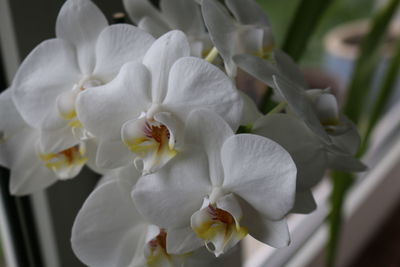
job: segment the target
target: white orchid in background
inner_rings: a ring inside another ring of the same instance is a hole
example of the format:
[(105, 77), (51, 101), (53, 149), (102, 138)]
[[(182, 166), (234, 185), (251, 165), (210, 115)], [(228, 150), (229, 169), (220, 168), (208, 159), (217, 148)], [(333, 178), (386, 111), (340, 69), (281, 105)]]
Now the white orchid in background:
[(212, 46), (211, 42), (206, 30), (199, 6), (194, 0), (164, 0), (160, 1), (160, 10), (156, 9), (150, 2), (150, 0), (124, 0), (123, 2), (126, 10), (131, 20), (138, 25), (138, 27), (150, 33), (157, 38), (172, 30), (181, 30), (186, 34), (190, 45), (192, 56), (203, 57), (211, 50)]
[(169, 254), (166, 249), (168, 232), (144, 220), (138, 212), (130, 195), (130, 190), (140, 175), (136, 168), (126, 167), (109, 173), (108, 176), (114, 176), (93, 191), (84, 204), (77, 216), (72, 231), (72, 247), (75, 253), (81, 261), (90, 266), (103, 267), (179, 267), (183, 266), (194, 267), (213, 266), (210, 257), (199, 257), (204, 256), (200, 251), (193, 253), (182, 255)]
[(0, 114), (2, 114), (0, 121), (0, 131), (2, 134), (2, 140), (0, 144), (0, 165), (9, 168), (11, 172), (10, 179), (10, 192), (14, 195), (24, 195), (33, 193), (49, 186), (58, 180), (62, 180), (75, 177), (81, 170), (84, 165), (88, 162), (88, 157), (95, 155), (95, 145), (90, 141), (83, 142), (65, 150), (59, 151), (52, 153), (46, 153), (41, 150), (39, 143), (39, 130), (29, 127), (23, 120), (15, 107), (11, 97), (12, 89), (8, 89), (0, 95)]
[(182, 131), (188, 115), (192, 110), (204, 108), (217, 112), (228, 122), (232, 129), (236, 129), (239, 125), (242, 109), (242, 103), (238, 93), (231, 80), (217, 68), (202, 59), (191, 57), (189, 44), (184, 34), (179, 31), (171, 31), (156, 40), (145, 55), (142, 63), (137, 62), (126, 64), (116, 78), (108, 84), (97, 88), (83, 92), (78, 96), (77, 107), (78, 117), (85, 127), (99, 139), (99, 148), (97, 158), (97, 162), (100, 167), (114, 168), (126, 165), (138, 160), (142, 160), (144, 173), (154, 172), (160, 168), (176, 155), (183, 147), (183, 140)]
[(273, 54), (276, 65), (256, 57), (249, 55), (241, 55), (235, 56), (235, 60), (241, 68), (274, 89), (279, 98), (283, 100), (281, 106), (287, 105), (289, 113), (294, 114), (297, 118), (301, 119), (322, 143), (325, 150), (331, 159), (330, 164), (332, 168), (345, 171), (361, 171), (365, 170), (365, 166), (358, 160), (353, 157), (359, 146), (360, 140), (357, 130), (354, 124), (343, 115), (339, 113), (338, 105), (335, 97), (330, 93), (329, 89), (315, 89), (309, 90), (300, 70), (292, 60), (287, 55), (277, 49)]
[(84, 90), (107, 83), (116, 76), (123, 64), (130, 61), (141, 60), (145, 52), (154, 40), (151, 35), (129, 25), (116, 25), (108, 26), (107, 20), (98, 8), (90, 0), (68, 0), (62, 7), (57, 19), (56, 28), (57, 38), (44, 41), (35, 48), (22, 63), (13, 81), (14, 92), (13, 97), (17, 108), (26, 122), (32, 127), (41, 131), (41, 149), (49, 153), (67, 149), (75, 146), (83, 139), (93, 137), (82, 126), (76, 116), (75, 103), (76, 97)]
[(202, 11), (206, 25), (210, 35), (211, 39), (224, 61), (226, 72), (231, 77), (235, 77), (237, 72), (237, 68), (233, 58), (236, 55), (246, 53), (252, 54), (261, 57), (266, 57), (272, 50), (274, 46), (274, 42), (269, 21), (262, 8), (253, 0), (225, 0), (226, 5), (235, 18), (233, 18), (223, 6), (215, 0), (202, 0)]
[(217, 115), (204, 110), (191, 112), (186, 128), (186, 136), (191, 144), (196, 144), (205, 150), (205, 154), (193, 148), (184, 151), (179, 155), (180, 159), (166, 166), (158, 172), (141, 178), (134, 188), (133, 197), (139, 211), (152, 222), (167, 230), (167, 250), (171, 253), (185, 253), (204, 245), (218, 257), (235, 245), (248, 233), (260, 241), (275, 247), (287, 246), (290, 240), (287, 226), (284, 217), (292, 208), (294, 197), (296, 174), (296, 167), (288, 153), (276, 143), (266, 138), (254, 135), (235, 135), (230, 127)]

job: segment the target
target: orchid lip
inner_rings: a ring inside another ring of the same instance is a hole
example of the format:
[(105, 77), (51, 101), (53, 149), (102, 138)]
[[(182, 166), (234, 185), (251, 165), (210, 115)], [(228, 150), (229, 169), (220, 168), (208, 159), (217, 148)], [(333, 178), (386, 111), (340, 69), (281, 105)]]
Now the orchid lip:
[(48, 168), (54, 172), (58, 177), (62, 179), (66, 179), (71, 178), (77, 175), (83, 166), (88, 160), (85, 156), (85, 151), (84, 146), (77, 145), (56, 153), (51, 153), (47, 154), (39, 153), (39, 157), (43, 162), (44, 166)]

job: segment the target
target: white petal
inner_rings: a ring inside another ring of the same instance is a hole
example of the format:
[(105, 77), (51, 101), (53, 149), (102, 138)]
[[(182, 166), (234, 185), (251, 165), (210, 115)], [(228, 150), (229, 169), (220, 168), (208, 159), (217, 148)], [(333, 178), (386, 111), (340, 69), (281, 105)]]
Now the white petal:
[(62, 7), (57, 18), (56, 27), (56, 33), (57, 37), (66, 40), (75, 46), (77, 52), (79, 65), (82, 73), (89, 74), (92, 72), (95, 65), (95, 55), (94, 50), (97, 39), (103, 29), (108, 26), (107, 20), (99, 8), (89, 0), (68, 0)]
[(310, 213), (316, 209), (317, 205), (311, 191), (306, 189), (307, 190), (297, 190), (295, 199), (295, 203), (293, 209), (290, 211), (293, 213), (297, 213), (306, 214)]
[(274, 76), (274, 81), (276, 90), (284, 97), (295, 114), (305, 121), (305, 122), (315, 134), (328, 144), (332, 142), (322, 126), (312, 106), (311, 101), (307, 97), (303, 88), (299, 87), (279, 76)]
[(204, 241), (198, 238), (191, 228), (192, 227), (184, 227), (186, 228), (174, 229), (169, 229), (167, 236), (167, 252), (170, 254), (185, 254), (193, 251), (203, 246), (204, 245)]
[(109, 171), (109, 170), (102, 168), (98, 167), (96, 163), (96, 158), (98, 146), (98, 143), (96, 138), (92, 138), (82, 142), (85, 148), (85, 156), (86, 156), (88, 160), (87, 159), (86, 165), (93, 171), (99, 174), (103, 175)]
[(208, 30), (212, 41), (220, 54), (224, 58), (225, 67), (229, 76), (232, 77), (236, 76), (236, 67), (233, 62), (232, 57), (234, 56), (237, 42), (236, 26), (235, 22), (224, 7), (216, 1), (212, 0), (202, 0), (202, 13)]
[(86, 129), (93, 134), (100, 140), (107, 139), (115, 140), (120, 138), (122, 125), (128, 120), (139, 117), (140, 113), (148, 109), (151, 103), (149, 94), (150, 82), (150, 75), (146, 67), (139, 63), (128, 63), (122, 67), (121, 71), (115, 79), (106, 85), (87, 89), (79, 94), (76, 105), (78, 117)]
[(193, 150), (180, 153), (174, 158), (174, 164), (169, 164), (156, 173), (145, 176), (139, 180), (133, 192), (133, 197), (139, 211), (148, 219), (153, 223), (167, 229), (187, 227), (190, 223), (190, 216), (201, 207), (202, 202), (207, 193), (211, 192), (210, 187), (210, 182), (208, 179), (208, 166), (204, 155), (199, 152)]
[(191, 0), (160, 0), (160, 6), (161, 10), (165, 18), (173, 29), (177, 29), (181, 30), (187, 34), (196, 34), (200, 33), (205, 32), (205, 27), (201, 13), (199, 5), (195, 1)]
[(358, 159), (351, 155), (345, 154), (337, 154), (329, 153), (329, 167), (335, 170), (346, 172), (362, 172), (366, 170), (367, 166)]
[(270, 25), (267, 17), (263, 9), (256, 1), (252, 0), (242, 1), (244, 0), (225, 0), (226, 5), (233, 14), (238, 21), (244, 24), (263, 25), (268, 26)]
[(144, 17), (148, 17), (152, 20), (157, 21), (157, 23), (161, 23), (165, 24), (166, 23), (164, 19), (162, 14), (147, 0), (123, 0), (124, 7), (128, 14), (130, 18), (134, 23), (138, 24)]
[(26, 122), (36, 128), (40, 128), (49, 112), (55, 112), (54, 104), (58, 95), (73, 88), (74, 84), (79, 81), (80, 75), (76, 60), (76, 55), (73, 47), (66, 42), (60, 39), (52, 39), (43, 42), (32, 51), (20, 66), (13, 81), (13, 98), (17, 108)]
[(1, 145), (0, 152), (2, 153), (6, 153), (11, 173), (10, 180), (10, 193), (14, 195), (27, 195), (36, 192), (45, 188), (57, 181), (57, 178), (51, 170), (45, 167), (43, 163), (37, 155), (35, 146), (38, 138), (38, 133), (32, 129), (24, 128), (14, 135), (3, 144)]
[(10, 137), (20, 129), (27, 126), (20, 115), (15, 106), (12, 97), (12, 93), (11, 89), (7, 89), (0, 94), (0, 115), (1, 113), (0, 122), (0, 131), (1, 135), (0, 139), (4, 140), (9, 137)]
[(256, 120), (262, 116), (262, 113), (259, 111), (257, 106), (255, 102), (246, 94), (241, 91), (239, 91), (239, 93), (243, 101), (243, 112), (241, 120), (240, 125), (249, 125), (253, 124)]
[(89, 266), (108, 267), (112, 266), (119, 267), (129, 266), (133, 259), (143, 254), (145, 240), (144, 240), (147, 229), (147, 225), (141, 218), (134, 206), (129, 194), (124, 193), (119, 187), (119, 185), (116, 179), (97, 188), (87, 199), (78, 214), (73, 225), (71, 242), (73, 250), (80, 260)]
[(190, 47), (185, 34), (180, 31), (175, 30), (167, 33), (155, 41), (144, 57), (143, 64), (147, 66), (151, 73), (152, 81), (152, 100), (156, 103), (161, 103), (165, 96), (168, 84), (169, 73), (172, 66), (179, 58), (191, 55), (190, 54)]
[(117, 24), (105, 28), (101, 33), (97, 41), (96, 48), (96, 65), (94, 71), (94, 76), (99, 77), (103, 82), (108, 82), (118, 74), (122, 65), (130, 61), (141, 61), (145, 53), (154, 41), (154, 38), (149, 34), (133, 26), (126, 24)]
[(296, 167), (288, 152), (285, 151), (280, 145), (269, 139), (255, 135), (241, 134), (229, 138), (224, 144), (221, 151), (221, 157), (224, 170), (224, 181), (223, 188), (228, 191), (236, 194), (248, 202), (259, 212), (269, 219), (278, 220), (288, 213), (293, 206), (296, 180)]
[(70, 126), (67, 125), (61, 128), (53, 130), (44, 130), (40, 132), (40, 147), (42, 152), (47, 154), (49, 153), (53, 153), (64, 150), (73, 146), (77, 145), (80, 141), (74, 137), (72, 130)]
[(339, 147), (344, 151), (352, 155), (356, 154), (359, 148), (361, 142), (361, 138), (358, 131), (357, 126), (349, 119), (345, 116), (342, 115), (342, 116), (340, 120), (340, 124), (347, 125), (344, 127), (348, 128), (348, 130), (342, 134), (336, 135), (331, 135), (334, 144)]
[(290, 236), (288, 227), (285, 219), (279, 220), (269, 220), (256, 211), (250, 204), (242, 200), (240, 203), (242, 207), (244, 214), (242, 222), (241, 222), (243, 226), (248, 228), (249, 234), (256, 239), (263, 243), (271, 246), (277, 248), (287, 247), (290, 243)]
[(129, 164), (133, 164), (134, 160), (134, 156), (122, 141), (123, 140), (108, 140), (100, 142), (97, 150), (96, 165), (101, 168), (113, 169), (129, 165)]
[(173, 113), (185, 121), (187, 116), (192, 110), (204, 108), (218, 113), (235, 131), (239, 125), (241, 117), (243, 105), (240, 95), (232, 82), (221, 70), (205, 61), (194, 57), (186, 57), (177, 61), (173, 66), (170, 73), (170, 78), (168, 86), (168, 92), (166, 97), (164, 103)]
[[(326, 153), (323, 144), (308, 128), (302, 121), (290, 115), (282, 114), (270, 114), (272, 115), (267, 115), (257, 120), (253, 127), (252, 132), (259, 135), (269, 138), (281, 145), (291, 156), (297, 167), (297, 184), (296, 188), (307, 189), (316, 185), (322, 178), (328, 167), (328, 162)], [(303, 152), (307, 150), (307, 154)]]
[(141, 29), (151, 34), (153, 37), (158, 38), (160, 37), (167, 32), (171, 30), (171, 29), (166, 23), (155, 20), (150, 17), (145, 17), (139, 21), (138, 26)]
[(308, 89), (308, 86), (302, 73), (297, 65), (289, 55), (278, 49), (277, 49), (275, 50), (274, 51), (274, 58), (277, 66), (281, 74), (285, 77), (289, 78), (291, 81), (305, 89)]
[(214, 186), (218, 186), (222, 185), (223, 179), (223, 172), (220, 153), (222, 147), (226, 139), (234, 134), (232, 130), (226, 122), (219, 116), (213, 112), (205, 110), (196, 110), (190, 114), (185, 127), (185, 142), (200, 146), (204, 149), (207, 155), (210, 172), (210, 178)]
[(275, 65), (274, 65), (269, 62), (258, 57), (246, 54), (238, 55), (234, 56), (234, 60), (237, 65), (242, 69), (265, 83), (270, 87), (274, 87), (273, 76), (279, 74), (278, 70)]

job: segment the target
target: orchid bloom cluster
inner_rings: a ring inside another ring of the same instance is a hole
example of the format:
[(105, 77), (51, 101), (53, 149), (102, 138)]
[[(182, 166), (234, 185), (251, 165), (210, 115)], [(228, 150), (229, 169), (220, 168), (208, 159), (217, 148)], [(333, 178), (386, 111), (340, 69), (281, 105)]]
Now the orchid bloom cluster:
[[(57, 181), (76, 177), (85, 165), (104, 176), (104, 180), (90, 195), (79, 212), (72, 230), (72, 245), (75, 253), (84, 264), (97, 267), (181, 266), (219, 266), (217, 258), (231, 250), (247, 235), (273, 247), (289, 246), (290, 238), (285, 218), (290, 213), (310, 213), (316, 206), (311, 190), (321, 179), (327, 169), (361, 171), (366, 168), (354, 156), (359, 144), (359, 136), (353, 123), (340, 113), (336, 99), (329, 89), (310, 89), (297, 66), (288, 55), (276, 48), (268, 19), (254, 0), (225, 0), (224, 4), (215, 0), (161, 0), (159, 10), (147, 0), (124, 0), (126, 11), (137, 26), (126, 24), (109, 25), (104, 15), (90, 0), (67, 0), (61, 9), (56, 22), (56, 38), (42, 42), (28, 55), (19, 68), (11, 85), (0, 97), (1, 121), (0, 164), (11, 170), (10, 192), (16, 195), (26, 195), (45, 188)], [(265, 115), (259, 112), (255, 102), (238, 89), (235, 82), (239, 68), (268, 85), (273, 91), (277, 106)]]

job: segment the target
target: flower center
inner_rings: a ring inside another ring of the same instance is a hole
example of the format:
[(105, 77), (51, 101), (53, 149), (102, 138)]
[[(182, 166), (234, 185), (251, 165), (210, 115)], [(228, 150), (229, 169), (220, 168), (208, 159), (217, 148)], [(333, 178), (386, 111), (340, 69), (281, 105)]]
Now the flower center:
[(146, 137), (154, 139), (155, 141), (159, 143), (158, 148), (159, 150), (163, 145), (163, 143), (168, 142), (170, 137), (170, 133), (168, 129), (165, 125), (150, 125), (147, 121), (145, 124), (145, 127), (143, 131)]
[(167, 234), (165, 230), (164, 229), (160, 229), (160, 233), (154, 238), (148, 242), (147, 247), (148, 245), (148, 248), (145, 252), (146, 259), (147, 265), (152, 267), (159, 266), (166, 266), (162, 264), (168, 261), (167, 266), (171, 260), (171, 256), (167, 253), (166, 248), (166, 240)]
[(241, 226), (229, 212), (218, 208), (215, 204), (209, 204), (208, 206), (200, 210), (193, 215), (191, 221), (192, 228), (198, 237), (204, 240), (207, 249), (218, 257), (242, 239), (247, 235), (247, 229)]
[(44, 162), (44, 166), (52, 170), (59, 178), (64, 179), (71, 178), (75, 176), (81, 169), (88, 159), (84, 156), (85, 152), (80, 145), (77, 145), (57, 153), (43, 154), (39, 154), (40, 159)]

